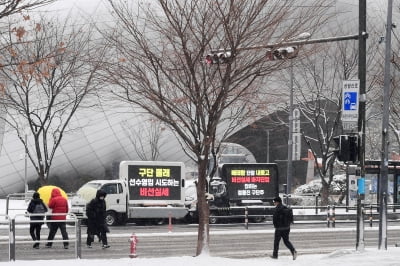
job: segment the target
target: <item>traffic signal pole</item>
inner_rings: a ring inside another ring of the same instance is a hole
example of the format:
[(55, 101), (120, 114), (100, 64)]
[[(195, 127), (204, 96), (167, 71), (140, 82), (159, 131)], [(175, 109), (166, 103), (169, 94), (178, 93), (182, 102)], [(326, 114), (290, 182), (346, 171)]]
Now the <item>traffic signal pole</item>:
[[(366, 41), (368, 37), (368, 34), (366, 30), (366, 0), (359, 0), (359, 30), (358, 34), (316, 39), (312, 39), (292, 41), (282, 42), (272, 44), (268, 44), (260, 46), (242, 47), (237, 48), (235, 52), (251, 50), (266, 49), (276, 50), (281, 47), (290, 46), (297, 46), (309, 44), (324, 43), (352, 40), (358, 40), (359, 48), (358, 76), (360, 81), (359, 115), (358, 116), (359, 152), (358, 156), (359, 160), (360, 174), (360, 179), (364, 180), (366, 172), (365, 169), (365, 146), (366, 138), (365, 134), (366, 128)], [(364, 195), (358, 192), (357, 203), (357, 229), (356, 250), (364, 249), (364, 226), (362, 212), (362, 202)], [(213, 49), (211, 53), (225, 52), (230, 51), (225, 49), (220, 50), (218, 49)], [(387, 188), (387, 180), (386, 182), (386, 190)], [(387, 0), (391, 3), (392, 0)]]
[[(290, 85), (289, 110), (288, 120), (289, 122), (288, 147), (288, 152), (287, 173), (287, 182), (286, 193), (287, 195), (291, 194), (293, 170), (293, 108), (293, 95), (294, 85), (293, 78), (294, 80), (293, 63), (293, 59), (291, 59), (290, 62)], [(286, 204), (289, 205), (289, 198), (288, 196)]]
[[(360, 95), (359, 106), (358, 123), (359, 145), (358, 154), (360, 170), (360, 180), (364, 180), (366, 174), (365, 167), (365, 142), (366, 138), (365, 134), (366, 130), (366, 40), (368, 36), (366, 32), (366, 0), (359, 0), (359, 36), (358, 40), (359, 50), (358, 75), (360, 83)], [(356, 250), (364, 250), (365, 245), (364, 242), (364, 229), (363, 204), (365, 195), (361, 193), (359, 187), (357, 195), (357, 218), (356, 241)], [(359, 184), (364, 184), (364, 182), (359, 182)]]
[[(243, 51), (251, 50), (268, 49), (275, 49), (280, 47), (291, 46), (297, 46), (309, 44), (324, 43), (335, 42), (349, 40), (358, 40), (359, 38), (359, 34), (355, 34), (357, 35), (347, 35), (334, 37), (322, 38), (312, 39), (293, 41), (281, 42), (272, 44), (268, 44), (260, 46), (240, 47), (236, 48), (236, 52)], [(218, 53), (231, 51), (228, 49), (213, 49), (212, 48), (211, 53)], [(367, 38), (369, 34), (365, 33), (363, 33), (363, 38)]]

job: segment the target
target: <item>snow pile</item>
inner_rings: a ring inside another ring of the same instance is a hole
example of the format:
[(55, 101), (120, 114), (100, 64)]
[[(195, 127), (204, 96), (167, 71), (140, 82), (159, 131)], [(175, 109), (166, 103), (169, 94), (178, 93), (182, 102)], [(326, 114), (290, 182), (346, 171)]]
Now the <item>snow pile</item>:
[[(319, 193), (322, 187), (322, 183), (320, 179), (315, 179), (307, 184), (299, 186), (300, 187), (296, 188), (295, 193), (297, 195), (308, 194), (312, 194)], [(339, 194), (343, 191), (344, 191), (346, 184), (346, 175), (344, 174), (340, 174), (342, 175), (337, 175), (333, 176), (333, 180), (330, 187), (330, 192), (333, 194)]]
[[(285, 266), (289, 265), (294, 266), (324, 265), (335, 266), (373, 266), (377, 265), (382, 266), (389, 266), (400, 265), (400, 256), (399, 254), (400, 248), (390, 248), (386, 250), (366, 249), (363, 253), (349, 250), (339, 250), (331, 254), (305, 255), (300, 254), (295, 262), (288, 256), (281, 257), (277, 260), (269, 258), (228, 259), (230, 258), (213, 257), (206, 255), (195, 257), (186, 256), (182, 257), (146, 258), (139, 258), (131, 259), (127, 258), (121, 259), (97, 260), (91, 260), (83, 259), (77, 260), (73, 259), (69, 260), (43, 260), (29, 261), (29, 266), (52, 266), (56, 264), (66, 266), (112, 266), (116, 265), (123, 266), (132, 266), (136, 265), (141, 266), (216, 266), (224, 265), (231, 266), (241, 266), (245, 265), (258, 266)], [(0, 262), (0, 266), (25, 266), (28, 261), (18, 260), (14, 262)]]
[[(291, 199), (291, 203), (294, 205), (311, 206), (315, 205), (316, 198), (314, 197), (320, 193), (322, 187), (322, 183), (320, 177), (306, 184), (300, 186), (295, 189), (294, 194)], [(347, 176), (344, 174), (334, 176), (330, 187), (330, 194), (333, 196), (342, 194), (346, 189), (346, 177)], [(329, 201), (334, 203), (334, 198), (330, 197)]]

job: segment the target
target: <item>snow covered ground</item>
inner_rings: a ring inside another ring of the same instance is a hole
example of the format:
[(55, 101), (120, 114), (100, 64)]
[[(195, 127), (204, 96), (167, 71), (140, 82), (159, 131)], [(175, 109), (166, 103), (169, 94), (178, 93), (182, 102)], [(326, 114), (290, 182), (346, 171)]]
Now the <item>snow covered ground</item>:
[[(145, 266), (217, 266), (223, 265), (230, 266), (241, 266), (245, 265), (252, 266), (263, 266), (267, 265), (276, 266), (285, 266), (289, 265), (298, 266), (314, 266), (327, 265), (332, 266), (336, 265), (345, 266), (400, 266), (400, 247), (390, 247), (386, 250), (368, 249), (362, 252), (358, 252), (353, 249), (349, 250), (338, 250), (330, 254), (300, 255), (294, 262), (290, 256), (282, 256), (277, 261), (268, 257), (249, 259), (233, 259), (217, 257), (212, 257), (206, 254), (198, 257), (178, 257), (156, 258), (137, 258), (131, 259), (127, 258), (103, 260), (72, 259), (68, 260), (41, 260), (29, 261), (29, 266), (52, 266), (55, 264), (65, 266), (109, 266), (113, 265), (126, 266), (134, 265)], [(10, 216), (23, 213), (25, 211), (27, 202), (23, 201), (19, 201), (10, 203), (10, 207), (16, 208), (10, 211)], [(20, 260), (13, 262), (0, 262), (0, 266), (25, 266), (28, 261)], [(0, 214), (4, 214), (5, 210), (5, 200), (0, 199)]]
[[(241, 266), (245, 265), (250, 266), (286, 266), (290, 265), (297, 266), (320, 266), (324, 265), (335, 266), (396, 266), (400, 265), (400, 248), (390, 248), (386, 250), (368, 249), (363, 252), (356, 252), (353, 250), (339, 250), (333, 253), (325, 255), (307, 255), (299, 256), (294, 262), (289, 256), (282, 257), (277, 260), (269, 258), (239, 259), (232, 259), (217, 257), (212, 257), (205, 255), (197, 257), (186, 257), (148, 258), (137, 258), (131, 259), (127, 258), (121, 259), (99, 260), (74, 259), (68, 260), (45, 260), (29, 261), (29, 266), (52, 266), (56, 265), (69, 266), (112, 266), (116, 265), (121, 266), (175, 266)], [(18, 260), (14, 262), (1, 262), (0, 266), (26, 266), (28, 261)]]

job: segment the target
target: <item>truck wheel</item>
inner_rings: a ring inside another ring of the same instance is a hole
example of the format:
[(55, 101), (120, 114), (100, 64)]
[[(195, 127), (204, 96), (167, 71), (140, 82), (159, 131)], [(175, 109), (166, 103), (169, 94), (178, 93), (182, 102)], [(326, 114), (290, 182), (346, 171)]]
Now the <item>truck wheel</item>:
[(154, 225), (162, 225), (166, 223), (166, 220), (161, 218), (159, 219), (155, 219), (152, 221)]
[(215, 213), (210, 213), (209, 222), (211, 224), (217, 224), (218, 222), (218, 218), (217, 218)]
[(266, 220), (262, 217), (256, 217), (251, 219), (252, 221), (252, 222), (256, 223), (260, 223), (265, 221)]
[(106, 214), (106, 224), (109, 226), (113, 226), (117, 224), (117, 216), (115, 212), (113, 211), (108, 211)]

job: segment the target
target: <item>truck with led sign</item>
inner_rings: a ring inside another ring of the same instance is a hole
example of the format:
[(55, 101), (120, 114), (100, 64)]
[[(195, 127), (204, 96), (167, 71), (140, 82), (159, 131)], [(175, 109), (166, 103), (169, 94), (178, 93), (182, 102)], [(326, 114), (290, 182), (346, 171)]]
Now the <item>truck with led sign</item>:
[[(218, 172), (209, 182), (209, 189), (207, 195), (210, 212), (210, 223), (224, 222), (244, 216), (246, 206), (248, 212), (248, 216), (252, 222), (262, 222), (267, 216), (272, 215), (273, 207), (271, 204), (273, 198), (279, 195), (278, 170), (277, 164), (271, 163), (225, 163), (219, 165)], [(189, 214), (194, 220), (198, 218), (196, 207), (190, 207)]]
[(122, 224), (129, 220), (138, 224), (151, 222), (157, 223), (171, 217), (178, 219), (185, 217), (188, 211), (184, 203), (185, 198), (184, 193), (184, 185), (185, 167), (183, 163), (179, 162), (149, 161), (121, 161), (119, 168), (119, 179), (115, 180), (93, 180), (87, 183), (77, 191), (77, 196), (71, 200), (71, 212), (76, 214), (79, 217), (85, 218), (85, 206), (95, 195), (97, 190), (101, 189), (105, 190), (107, 194), (106, 198), (107, 214), (106, 221), (108, 225)]

